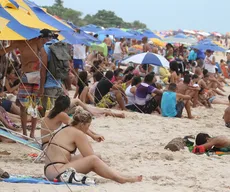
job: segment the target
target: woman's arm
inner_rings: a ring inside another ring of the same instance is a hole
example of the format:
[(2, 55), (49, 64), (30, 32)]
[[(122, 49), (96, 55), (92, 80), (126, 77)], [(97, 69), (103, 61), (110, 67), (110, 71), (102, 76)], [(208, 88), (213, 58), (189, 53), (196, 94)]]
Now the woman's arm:
[(70, 124), (72, 120), (71, 119), (65, 112), (61, 112), (59, 115), (60, 117), (59, 118), (62, 122), (63, 124), (68, 125)]
[(86, 135), (86, 134), (78, 130), (77, 131), (75, 135), (74, 134), (75, 142), (75, 143), (79, 150), (82, 156), (84, 157), (92, 155), (94, 155), (94, 152), (91, 145), (90, 144)]

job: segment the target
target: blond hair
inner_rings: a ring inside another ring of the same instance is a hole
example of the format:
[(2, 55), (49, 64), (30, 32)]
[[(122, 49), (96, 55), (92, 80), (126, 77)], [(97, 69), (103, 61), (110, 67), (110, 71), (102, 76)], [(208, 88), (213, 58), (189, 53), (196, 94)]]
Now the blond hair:
[(87, 111), (82, 108), (83, 107), (78, 106), (78, 108), (77, 106), (75, 112), (73, 116), (73, 120), (71, 124), (74, 126), (79, 124), (80, 123), (90, 123), (92, 120), (92, 115)]

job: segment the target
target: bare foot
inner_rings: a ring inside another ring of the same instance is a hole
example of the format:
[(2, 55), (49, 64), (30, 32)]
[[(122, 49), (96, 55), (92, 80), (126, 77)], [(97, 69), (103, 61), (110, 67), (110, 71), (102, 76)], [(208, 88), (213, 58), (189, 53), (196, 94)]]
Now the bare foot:
[(188, 116), (188, 119), (194, 119), (196, 117), (192, 116)]
[(117, 114), (114, 116), (121, 118), (125, 118), (125, 114), (123, 113), (119, 114)]
[(128, 182), (134, 183), (137, 182), (141, 182), (143, 178), (143, 177), (141, 174), (140, 176), (134, 177), (128, 179)]

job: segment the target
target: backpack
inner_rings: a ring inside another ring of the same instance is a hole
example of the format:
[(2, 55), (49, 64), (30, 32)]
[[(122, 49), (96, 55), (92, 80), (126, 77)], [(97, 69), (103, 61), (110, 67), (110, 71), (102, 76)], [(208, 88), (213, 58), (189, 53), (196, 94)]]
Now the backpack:
[(68, 77), (70, 68), (69, 67), (69, 60), (71, 60), (71, 57), (69, 53), (69, 48), (67, 43), (61, 42), (56, 42), (58, 43), (53, 43), (53, 44), (49, 46), (50, 52), (48, 65), (47, 67), (52, 76), (57, 79), (64, 80)]

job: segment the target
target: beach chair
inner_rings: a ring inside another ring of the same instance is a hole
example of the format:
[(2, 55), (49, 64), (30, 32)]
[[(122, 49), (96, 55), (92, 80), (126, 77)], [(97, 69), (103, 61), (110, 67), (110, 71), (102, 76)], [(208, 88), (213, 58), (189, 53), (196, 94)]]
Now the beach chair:
[[(44, 155), (41, 144), (39, 143), (37, 139), (32, 139), (21, 134), (17, 132), (11, 130), (3, 126), (0, 126), (0, 136), (2, 136), (16, 142), (29, 147), (33, 149), (38, 151), (40, 153), (36, 159), (35, 158), (34, 162), (39, 162)], [(22, 136), (28, 138), (28, 140), (22, 138)]]

